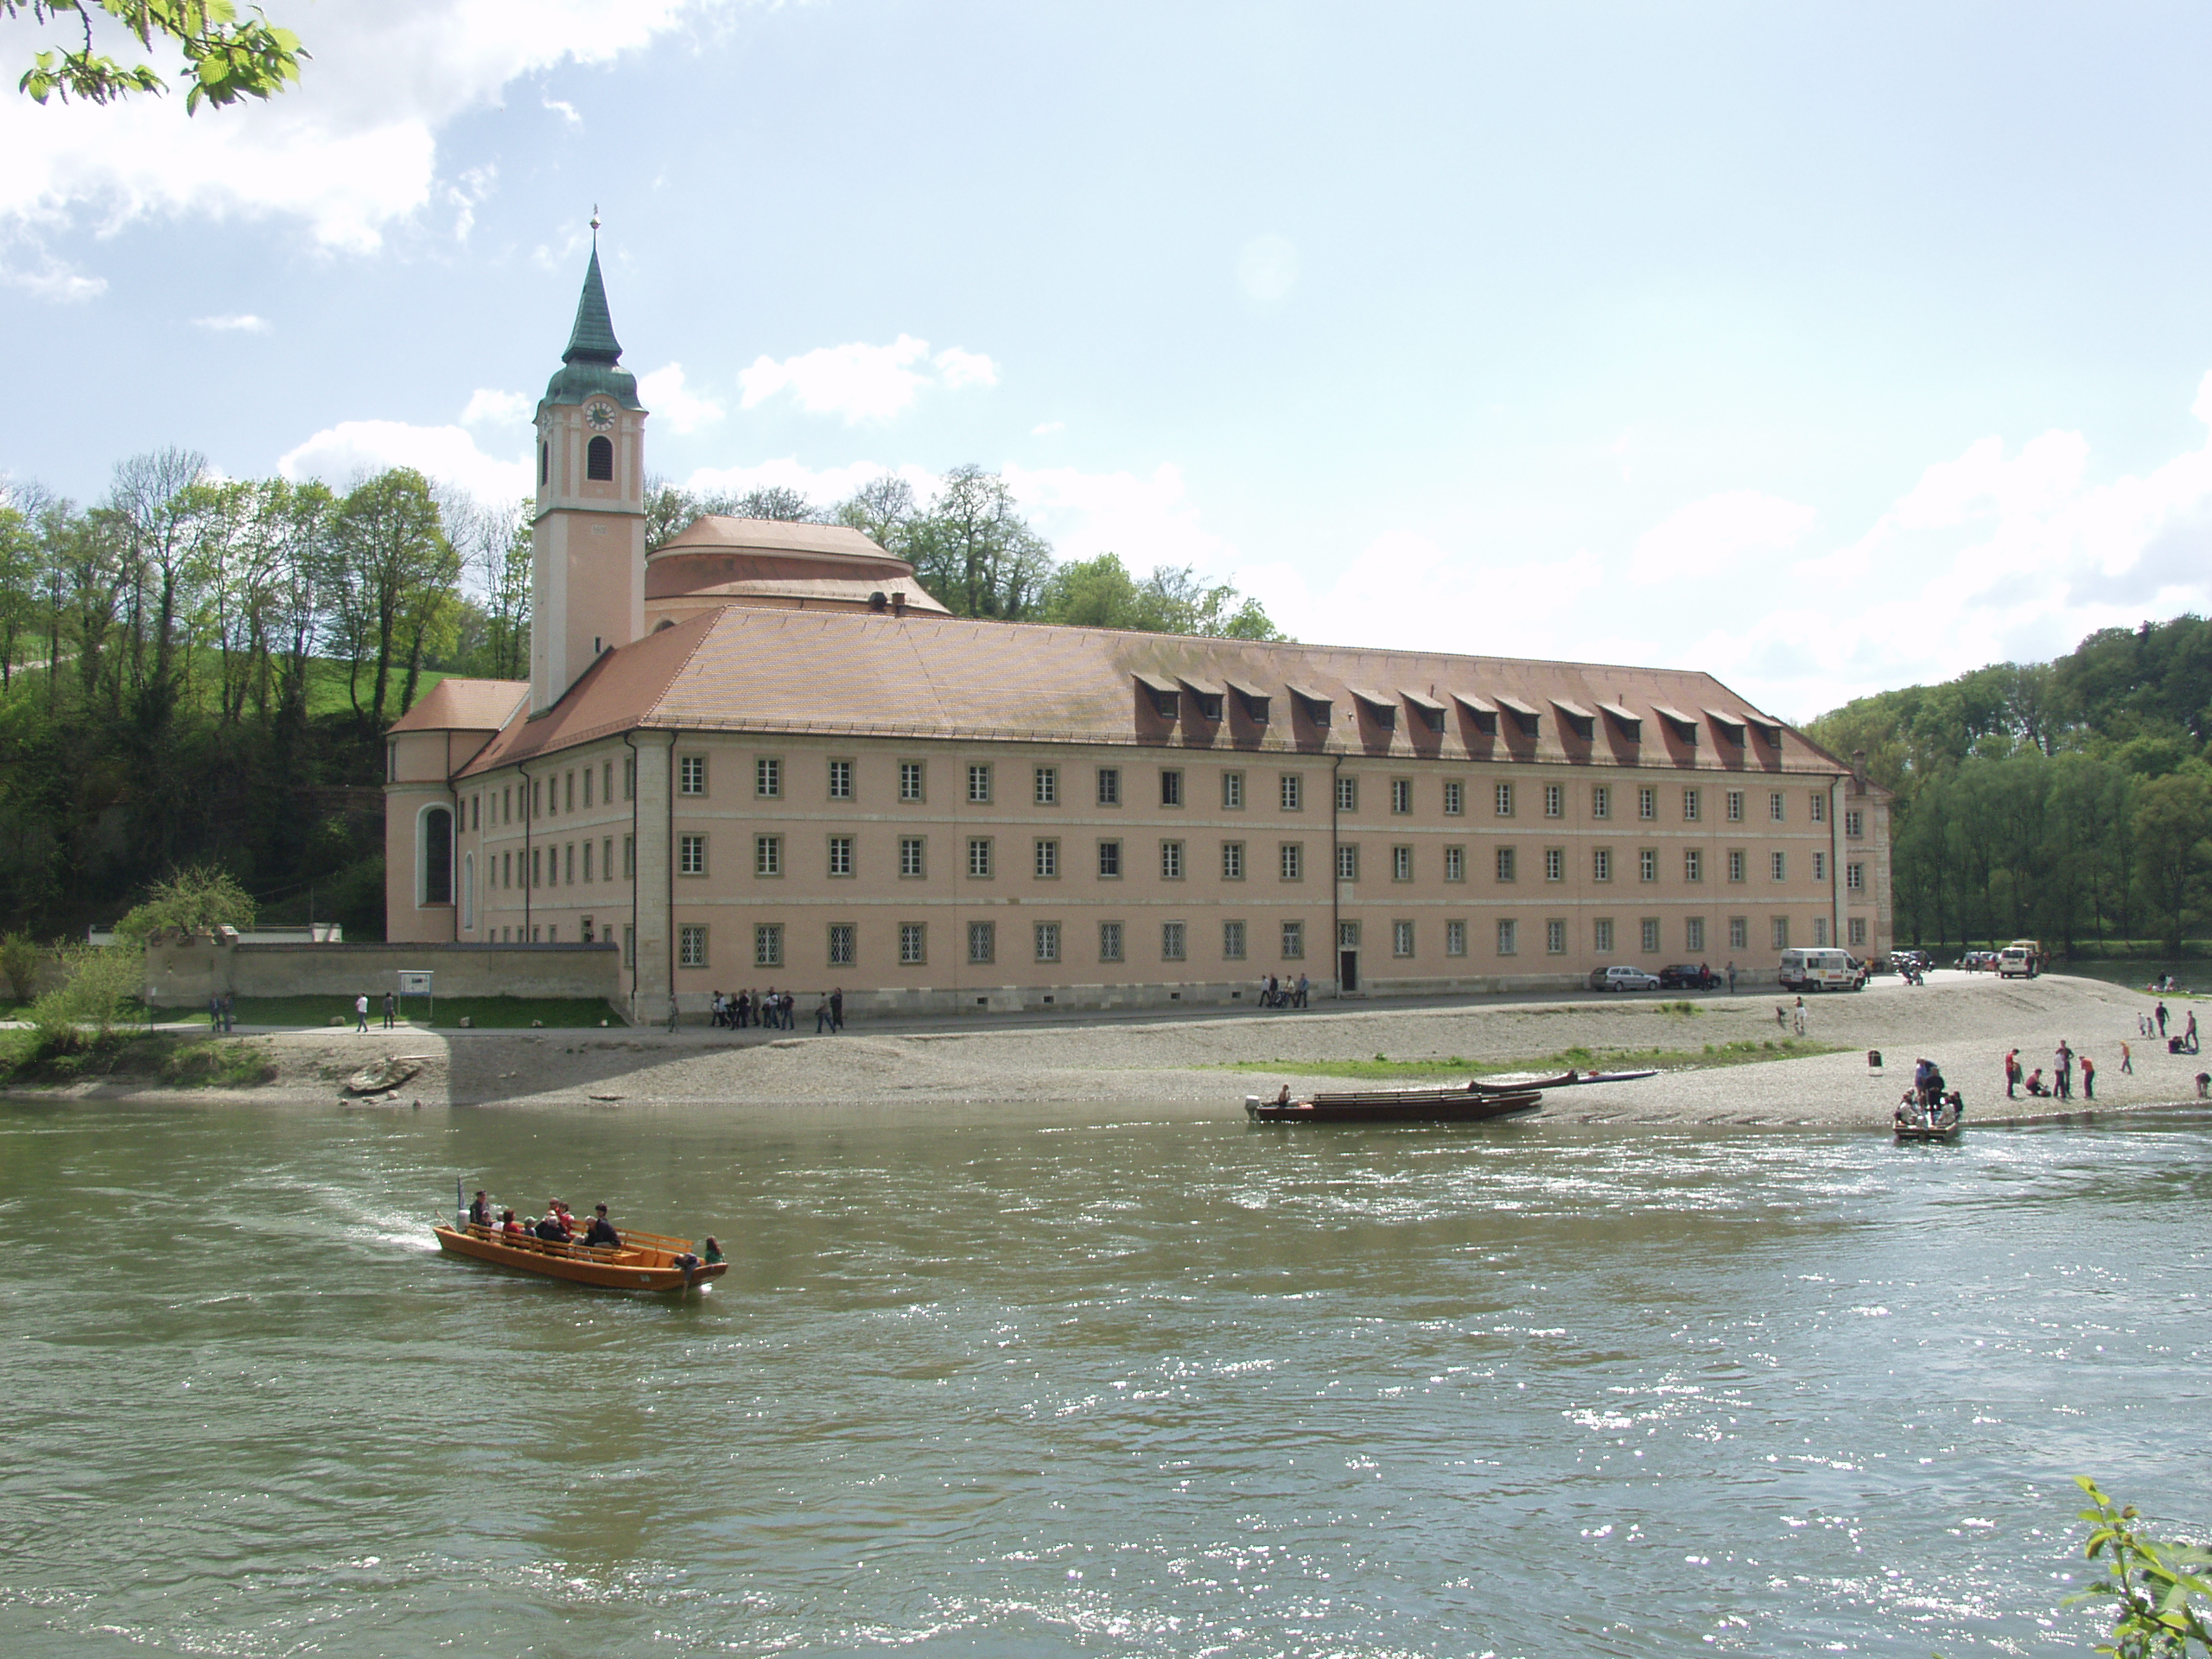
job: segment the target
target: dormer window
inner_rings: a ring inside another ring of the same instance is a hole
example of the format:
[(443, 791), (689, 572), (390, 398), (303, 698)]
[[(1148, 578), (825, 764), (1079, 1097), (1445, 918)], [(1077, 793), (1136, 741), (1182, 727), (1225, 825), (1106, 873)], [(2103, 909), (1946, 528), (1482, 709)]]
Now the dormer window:
[(1452, 695), (1472, 720), (1478, 732), (1485, 735), (1496, 735), (1497, 729), (1498, 709), (1486, 698), (1470, 693), (1455, 692)]
[(1160, 719), (1173, 721), (1178, 718), (1179, 712), (1179, 690), (1175, 681), (1146, 672), (1137, 672), (1135, 677), (1140, 686), (1148, 696), (1154, 712)]
[(587, 479), (596, 481), (612, 481), (613, 478), (613, 448), (611, 439), (604, 435), (596, 435), (589, 439), (587, 454)]
[(1670, 734), (1681, 744), (1693, 747), (1698, 742), (1699, 721), (1669, 705), (1656, 703), (1652, 706)]
[(1256, 686), (1247, 682), (1232, 679), (1226, 682), (1227, 689), (1236, 696), (1244, 716), (1255, 724), (1265, 724), (1268, 722), (1270, 698), (1267, 693)]
[(1447, 709), (1445, 704), (1416, 692), (1407, 691), (1403, 694), (1406, 702), (1414, 710), (1421, 725), (1432, 733), (1441, 734), (1446, 728)]
[(1314, 726), (1326, 728), (1331, 724), (1332, 713), (1332, 699), (1317, 690), (1297, 684), (1287, 685), (1298, 708)]
[(1378, 691), (1349, 686), (1357, 704), (1376, 724), (1386, 729), (1395, 729), (1398, 710), (1395, 700)]
[(1502, 695), (1496, 699), (1499, 706), (1510, 715), (1523, 736), (1535, 737), (1539, 734), (1541, 714), (1537, 709), (1517, 698)]
[(1185, 675), (1180, 677), (1180, 684), (1193, 697), (1195, 711), (1200, 719), (1217, 722), (1224, 717), (1224, 688), (1211, 682)]
[(1594, 738), (1596, 717), (1593, 712), (1569, 700), (1554, 697), (1553, 705), (1575, 738), (1586, 741)]

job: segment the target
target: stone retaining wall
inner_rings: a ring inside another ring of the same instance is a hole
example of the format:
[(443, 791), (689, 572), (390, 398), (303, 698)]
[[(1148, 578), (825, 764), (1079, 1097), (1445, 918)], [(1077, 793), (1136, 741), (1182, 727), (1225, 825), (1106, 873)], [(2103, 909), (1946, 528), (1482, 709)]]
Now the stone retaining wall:
[(364, 992), (375, 999), (395, 988), (399, 971), (429, 970), (436, 996), (500, 996), (617, 999), (622, 992), (619, 949), (613, 944), (232, 944), (217, 937), (196, 936), (149, 944), (147, 953), (147, 1001), (157, 1007), (200, 1007), (217, 993), (245, 997), (327, 995), (348, 1001)]

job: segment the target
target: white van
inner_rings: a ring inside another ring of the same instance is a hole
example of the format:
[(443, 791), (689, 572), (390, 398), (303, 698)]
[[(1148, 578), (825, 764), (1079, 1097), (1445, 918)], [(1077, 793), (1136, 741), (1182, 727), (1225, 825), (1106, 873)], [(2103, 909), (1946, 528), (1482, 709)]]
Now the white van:
[(1858, 990), (1864, 982), (1864, 974), (1859, 963), (1846, 951), (1835, 949), (1794, 948), (1783, 952), (1778, 976), (1783, 988), (1795, 991)]
[(2026, 941), (2016, 941), (1998, 952), (1997, 969), (2000, 977), (2034, 977), (2037, 972), (2037, 951), (2034, 943)]

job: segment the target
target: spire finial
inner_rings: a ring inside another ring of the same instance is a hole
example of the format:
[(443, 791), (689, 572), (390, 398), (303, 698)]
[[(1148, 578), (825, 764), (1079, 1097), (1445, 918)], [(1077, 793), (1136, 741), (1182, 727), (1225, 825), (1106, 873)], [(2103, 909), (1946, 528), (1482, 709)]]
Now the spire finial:
[(592, 232), (594, 251), (596, 245), (596, 235), (601, 223), (597, 205), (594, 203), (589, 224)]

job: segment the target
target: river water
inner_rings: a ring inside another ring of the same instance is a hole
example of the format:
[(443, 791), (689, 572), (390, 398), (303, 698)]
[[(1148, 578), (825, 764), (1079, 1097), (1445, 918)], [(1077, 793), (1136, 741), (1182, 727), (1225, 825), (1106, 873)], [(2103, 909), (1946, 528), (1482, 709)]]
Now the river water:
[[(2207, 1360), (2212, 1347), (2212, 1117), (1974, 1135), (1957, 1148), (1897, 1148), (1876, 1135), (1492, 1126), (1294, 1130), (1134, 1111), (1108, 1122), (1024, 1109), (672, 1115), (0, 1106), (0, 1288), (7, 1388), (0, 1528), (0, 1650), (10, 1654), (787, 1654), (917, 1647), (952, 1655), (2056, 1654), (2087, 1651), (2071, 1476), (2086, 1472), (2163, 1518), (2212, 1522)], [(669, 1231), (718, 1232), (735, 1265), (709, 1293), (682, 1303), (593, 1294), (441, 1258), (426, 1233), (460, 1174), (524, 1208), (554, 1192)]]

